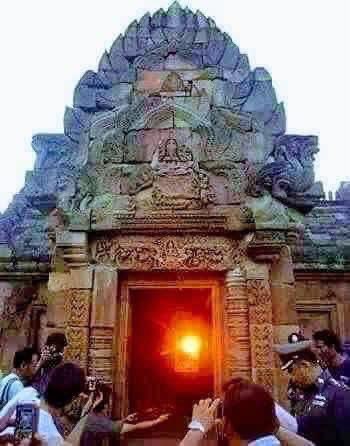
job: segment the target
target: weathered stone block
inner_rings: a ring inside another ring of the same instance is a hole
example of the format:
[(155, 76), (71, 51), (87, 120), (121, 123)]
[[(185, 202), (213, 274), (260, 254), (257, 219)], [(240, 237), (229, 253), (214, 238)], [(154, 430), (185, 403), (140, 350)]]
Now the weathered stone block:
[(295, 307), (296, 303), (296, 298), (295, 287), (292, 285), (272, 285), (271, 288), (273, 315), (273, 324), (297, 324), (297, 316)]
[(293, 261), (291, 256), (289, 247), (284, 247), (281, 249), (280, 258), (276, 262), (272, 264), (271, 269), (271, 275), (270, 279), (272, 284), (294, 284), (295, 279), (294, 278), (294, 270)]
[(66, 246), (85, 246), (87, 243), (87, 233), (85, 232), (62, 231), (57, 233), (56, 238), (56, 242), (57, 246), (63, 247)]
[(92, 288), (93, 276), (93, 268), (91, 267), (92, 268), (81, 269), (71, 270), (70, 273), (70, 285), (72, 289), (90, 289)]
[(117, 281), (118, 279), (118, 274), (116, 270), (104, 268), (96, 268), (95, 274), (92, 305), (91, 326), (96, 327), (114, 327), (116, 318)]
[(269, 279), (269, 268), (267, 264), (259, 263), (254, 262), (247, 259), (245, 264), (246, 274), (247, 279), (251, 279), (252, 280), (256, 279), (267, 280)]
[(48, 294), (47, 315), (47, 321), (49, 327), (57, 327), (61, 328), (66, 326), (67, 319), (66, 308), (66, 301), (69, 297), (69, 290), (62, 290), (54, 292), (50, 290)]
[(70, 274), (68, 273), (64, 273), (52, 272), (49, 277), (48, 286), (49, 293), (50, 292), (56, 293), (55, 292), (68, 290), (70, 287), (71, 282), (70, 281)]

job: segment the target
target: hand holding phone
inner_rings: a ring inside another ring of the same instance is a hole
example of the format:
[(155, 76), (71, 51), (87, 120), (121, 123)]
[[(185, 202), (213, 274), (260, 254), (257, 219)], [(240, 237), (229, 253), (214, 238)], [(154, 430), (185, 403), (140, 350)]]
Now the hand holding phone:
[(38, 428), (39, 416), (39, 407), (35, 402), (31, 401), (27, 402), (18, 403), (16, 409), (15, 430), (14, 434), (16, 442), (20, 442), (24, 439), (32, 439), (37, 432)]

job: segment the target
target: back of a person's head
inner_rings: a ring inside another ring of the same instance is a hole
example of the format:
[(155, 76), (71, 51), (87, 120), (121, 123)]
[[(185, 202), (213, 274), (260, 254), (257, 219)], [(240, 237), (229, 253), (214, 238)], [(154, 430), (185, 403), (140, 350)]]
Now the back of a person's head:
[(55, 346), (57, 347), (59, 351), (63, 351), (63, 350), (68, 344), (67, 339), (64, 333), (60, 332), (55, 332), (53, 333), (52, 333), (47, 337), (46, 346)]
[(20, 368), (22, 364), (30, 364), (32, 360), (34, 355), (38, 353), (37, 352), (34, 348), (30, 347), (26, 347), (22, 349), (17, 351), (16, 350), (13, 361), (13, 366), (16, 370)]
[(250, 382), (244, 379), (238, 378), (232, 380), (224, 386), (225, 393), (224, 402), (224, 415), (230, 427), (242, 440), (253, 441), (259, 438), (273, 434), (276, 427), (276, 420), (275, 405), (272, 396), (261, 386)]
[(337, 353), (342, 353), (342, 347), (340, 339), (337, 335), (337, 334), (332, 331), (328, 329), (324, 329), (322, 330), (316, 331), (313, 335), (313, 340), (316, 341), (322, 341), (327, 347), (331, 347), (333, 346)]
[(111, 389), (107, 384), (103, 383), (98, 383), (97, 388), (97, 392), (95, 393), (101, 393), (102, 395), (102, 399), (94, 408), (94, 412), (102, 412), (104, 409), (109, 407), (111, 395)]
[(52, 370), (47, 387), (44, 393), (44, 398), (48, 405), (58, 409), (62, 408), (70, 403), (85, 390), (85, 381), (86, 383), (85, 373), (82, 368), (81, 368), (75, 364), (68, 362), (58, 366)]

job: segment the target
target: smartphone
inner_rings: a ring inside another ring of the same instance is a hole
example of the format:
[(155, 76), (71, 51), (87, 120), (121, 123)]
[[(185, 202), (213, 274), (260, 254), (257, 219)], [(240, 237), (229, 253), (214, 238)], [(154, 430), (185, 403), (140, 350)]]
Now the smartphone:
[(38, 429), (39, 415), (39, 408), (36, 402), (32, 401), (26, 402), (18, 403), (16, 409), (15, 430), (14, 434), (16, 442), (20, 442), (24, 439), (31, 439)]
[(91, 376), (86, 377), (86, 379), (89, 393), (90, 392), (95, 392), (96, 390), (97, 382), (97, 378), (92, 376)]

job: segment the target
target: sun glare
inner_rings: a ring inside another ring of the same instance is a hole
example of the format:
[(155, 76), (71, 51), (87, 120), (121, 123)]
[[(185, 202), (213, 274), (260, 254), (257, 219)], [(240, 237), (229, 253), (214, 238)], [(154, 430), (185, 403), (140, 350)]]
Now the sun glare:
[(185, 336), (181, 339), (180, 343), (180, 347), (183, 352), (192, 356), (198, 356), (201, 349), (201, 339), (197, 336), (189, 335), (191, 336)]

